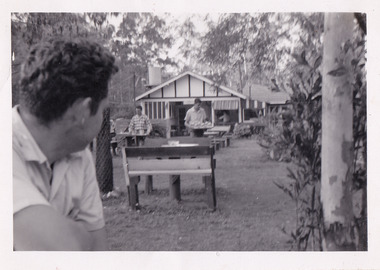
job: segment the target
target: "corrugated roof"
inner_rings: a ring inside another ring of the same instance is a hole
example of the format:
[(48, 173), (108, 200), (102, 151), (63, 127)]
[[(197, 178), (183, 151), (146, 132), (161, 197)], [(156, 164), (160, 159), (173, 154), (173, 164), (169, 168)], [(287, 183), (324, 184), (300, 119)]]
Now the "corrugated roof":
[(249, 87), (251, 86), (251, 100), (255, 100), (268, 103), (271, 104), (285, 104), (290, 98), (289, 94), (284, 92), (279, 92), (273, 91), (267, 86), (260, 85), (256, 84), (250, 84), (252, 85), (246, 85), (243, 90), (243, 94), (244, 94), (249, 97), (250, 95), (249, 91)]

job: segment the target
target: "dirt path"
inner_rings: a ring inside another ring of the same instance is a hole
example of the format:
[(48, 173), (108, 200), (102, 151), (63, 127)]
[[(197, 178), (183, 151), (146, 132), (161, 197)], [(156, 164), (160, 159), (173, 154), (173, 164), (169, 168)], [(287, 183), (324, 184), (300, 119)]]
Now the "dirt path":
[[(217, 209), (214, 213), (208, 210), (204, 201), (204, 192), (201, 180), (190, 176), (181, 177), (182, 202), (178, 203), (169, 200), (168, 189), (168, 179), (163, 176), (154, 178), (154, 192), (150, 195), (140, 193), (140, 202), (143, 206), (142, 210), (138, 212), (129, 211), (125, 194), (118, 198), (111, 198), (104, 201), (104, 210), (106, 221), (106, 227), (110, 244), (112, 250), (136, 250), (143, 251), (154, 250), (173, 251), (177, 250), (186, 251), (221, 251), (288, 250), (290, 245), (285, 242), (290, 239), (281, 232), (281, 226), (285, 225), (289, 228), (293, 228), (294, 218), (294, 205), (288, 197), (274, 185), (273, 181), (281, 182), (286, 181), (286, 168), (289, 164), (275, 162), (267, 160), (261, 148), (256, 144), (255, 140), (246, 139), (242, 140), (233, 140), (231, 146), (220, 150), (216, 153), (217, 164), (216, 171)], [(121, 164), (121, 158), (115, 157), (114, 162), (114, 183), (124, 192), (126, 191)], [(145, 183), (140, 183), (140, 191)]]

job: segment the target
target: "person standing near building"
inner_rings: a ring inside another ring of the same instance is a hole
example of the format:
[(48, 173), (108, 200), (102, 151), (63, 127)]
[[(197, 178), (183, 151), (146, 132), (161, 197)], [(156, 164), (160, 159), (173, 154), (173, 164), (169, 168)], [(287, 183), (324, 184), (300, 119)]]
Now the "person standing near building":
[(111, 53), (97, 43), (82, 39), (54, 38), (33, 46), (21, 69), (20, 88), (20, 103), (12, 108), (13, 144), (13, 230), (14, 250), (21, 250), (107, 250), (106, 235), (102, 204), (93, 159), (90, 151), (87, 147), (100, 130), (103, 119), (103, 111), (108, 105), (108, 83), (111, 77), (119, 69), (114, 65), (115, 60)]
[(224, 110), (223, 113), (224, 114), (217, 119), (222, 120), (223, 125), (230, 125), (230, 116), (228, 111), (226, 110)]
[(191, 137), (202, 137), (205, 130), (201, 129), (196, 129), (195, 127), (201, 124), (206, 122), (207, 118), (205, 111), (201, 106), (201, 100), (197, 97), (194, 102), (194, 106), (187, 111), (185, 118), (185, 125), (188, 129)]
[(140, 135), (146, 135), (142, 137), (136, 137), (138, 138), (136, 144), (140, 145), (144, 144), (145, 136), (149, 135), (152, 130), (152, 125), (148, 117), (144, 114), (142, 114), (142, 108), (139, 104), (136, 108), (136, 115), (133, 116), (129, 125), (128, 131), (133, 134)]

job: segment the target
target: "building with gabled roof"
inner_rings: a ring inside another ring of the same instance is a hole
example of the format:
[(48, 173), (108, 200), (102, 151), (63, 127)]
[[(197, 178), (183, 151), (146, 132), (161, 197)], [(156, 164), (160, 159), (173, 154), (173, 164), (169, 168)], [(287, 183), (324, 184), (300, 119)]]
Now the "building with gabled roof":
[(280, 91), (273, 91), (270, 87), (262, 85), (256, 84), (247, 84), (243, 89), (243, 94), (247, 96), (249, 101), (249, 105), (247, 107), (260, 112), (264, 115), (268, 113), (276, 112), (280, 112), (284, 108), (288, 106), (290, 100), (290, 96), (288, 93)]
[(208, 78), (190, 71), (187, 71), (162, 83), (154, 86), (142, 94), (136, 97), (136, 103), (140, 103), (143, 108), (143, 112), (151, 119), (153, 123), (158, 122), (165, 124), (167, 128), (167, 136), (170, 136), (171, 131), (176, 131), (176, 135), (181, 135), (186, 133), (185, 129), (184, 120), (187, 110), (193, 106), (195, 98), (200, 98), (202, 102), (202, 106), (205, 110), (209, 118), (213, 125), (217, 124), (219, 114), (223, 111), (229, 111), (232, 122), (243, 122), (243, 110), (247, 104), (247, 96), (235, 90), (225, 86), (217, 84)]

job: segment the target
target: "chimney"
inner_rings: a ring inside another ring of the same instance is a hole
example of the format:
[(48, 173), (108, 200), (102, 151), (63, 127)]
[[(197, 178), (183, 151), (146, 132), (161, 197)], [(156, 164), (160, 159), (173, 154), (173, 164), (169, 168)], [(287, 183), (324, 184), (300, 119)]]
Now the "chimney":
[(161, 84), (161, 68), (159, 67), (148, 66), (148, 85), (151, 87)]

